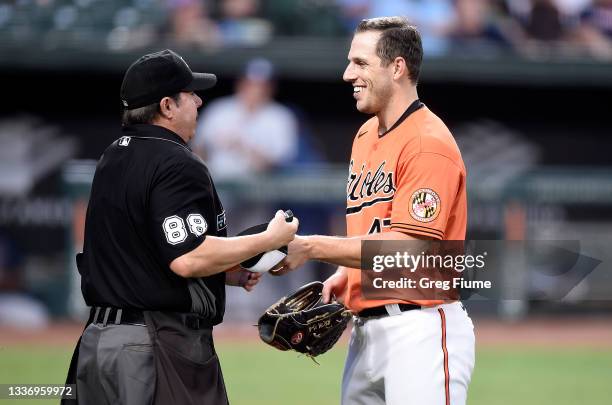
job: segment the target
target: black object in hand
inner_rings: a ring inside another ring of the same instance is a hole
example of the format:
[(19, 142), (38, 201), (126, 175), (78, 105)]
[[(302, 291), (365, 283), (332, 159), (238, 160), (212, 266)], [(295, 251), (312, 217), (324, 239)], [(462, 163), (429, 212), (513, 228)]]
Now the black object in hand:
[[(263, 252), (240, 263), (241, 267), (247, 270), (258, 272), (266, 272), (273, 268), (287, 255), (288, 247), (285, 245), (275, 250), (267, 252)], [(268, 223), (256, 225), (246, 229), (237, 234), (237, 236), (242, 236), (255, 234), (263, 232), (267, 229)], [(292, 222), (294, 217), (291, 210), (286, 210), (284, 213), (286, 222)]]

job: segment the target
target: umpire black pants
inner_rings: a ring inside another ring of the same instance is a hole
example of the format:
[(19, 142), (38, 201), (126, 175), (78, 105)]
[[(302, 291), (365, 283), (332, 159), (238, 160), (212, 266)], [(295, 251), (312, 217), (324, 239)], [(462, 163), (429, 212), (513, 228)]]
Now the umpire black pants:
[(104, 326), (100, 324), (90, 324), (83, 333), (80, 345), (77, 369), (77, 392), (79, 404), (98, 405), (112, 405), (116, 404), (135, 405), (149, 405), (153, 403), (156, 378), (154, 357), (151, 340), (146, 326), (126, 324), (108, 324)]
[(206, 320), (192, 314), (148, 311), (143, 314), (147, 325), (91, 323), (84, 331), (79, 345), (76, 366), (77, 404), (97, 405), (227, 405), (228, 401), (223, 377), (212, 339), (212, 328)]

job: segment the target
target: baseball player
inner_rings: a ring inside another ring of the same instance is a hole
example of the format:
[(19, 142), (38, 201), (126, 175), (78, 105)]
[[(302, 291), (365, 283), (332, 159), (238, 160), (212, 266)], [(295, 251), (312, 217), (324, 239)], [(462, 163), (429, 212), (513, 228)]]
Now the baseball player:
[(282, 272), (295, 269), (310, 258), (340, 265), (337, 272), (325, 281), (324, 300), (329, 301), (332, 294), (340, 298), (356, 316), (342, 381), (342, 404), (438, 405), (465, 404), (474, 362), (474, 341), (473, 324), (460, 302), (429, 299), (415, 301), (394, 299), (376, 300), (363, 298), (360, 273), (361, 245), (362, 240), (464, 240), (466, 232), (466, 172), (459, 149), (445, 124), (418, 99), (417, 86), (422, 58), (422, 47), (419, 32), (401, 17), (384, 17), (361, 21), (354, 34), (343, 79), (352, 84), (357, 110), (373, 116), (358, 131), (354, 139), (347, 188), (347, 237), (297, 236), (291, 244)]
[(227, 239), (225, 213), (206, 166), (190, 149), (187, 143), (194, 135), (198, 110), (203, 101), (194, 92), (212, 87), (217, 80), (213, 74), (194, 73), (180, 56), (170, 50), (144, 55), (127, 69), (121, 88), (121, 99), (124, 106), (122, 136), (107, 148), (97, 165), (87, 212), (83, 253), (77, 256), (78, 269), (82, 277), (82, 290), (86, 303), (92, 307), (90, 318), (78, 344), (69, 370), (68, 383), (77, 383), (77, 401), (82, 404), (228, 404), (223, 378), (212, 339), (212, 327), (223, 321), (226, 284), (240, 286), (250, 291), (258, 281), (259, 275), (238, 269), (239, 263), (259, 253), (286, 245), (294, 237), (299, 221), (287, 222), (281, 210), (262, 233)]

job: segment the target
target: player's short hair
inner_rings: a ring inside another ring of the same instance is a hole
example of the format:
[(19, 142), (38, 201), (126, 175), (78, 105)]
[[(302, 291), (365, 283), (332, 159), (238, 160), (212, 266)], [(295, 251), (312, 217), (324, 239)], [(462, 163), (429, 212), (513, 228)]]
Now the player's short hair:
[(400, 57), (404, 58), (409, 70), (409, 76), (414, 85), (418, 82), (423, 55), (423, 51), (421, 37), (416, 27), (410, 24), (406, 18), (402, 17), (379, 17), (377, 18), (365, 19), (360, 22), (354, 33), (359, 33), (369, 31), (380, 31), (381, 35), (377, 44), (376, 51), (381, 60), (382, 66), (388, 66), (395, 58)]
[[(157, 115), (161, 113), (160, 107), (160, 103), (158, 102), (151, 104), (139, 108), (128, 110), (124, 109), (122, 113), (122, 126), (134, 125), (139, 124), (152, 124)], [(180, 92), (171, 96), (170, 96), (179, 106), (180, 98)]]

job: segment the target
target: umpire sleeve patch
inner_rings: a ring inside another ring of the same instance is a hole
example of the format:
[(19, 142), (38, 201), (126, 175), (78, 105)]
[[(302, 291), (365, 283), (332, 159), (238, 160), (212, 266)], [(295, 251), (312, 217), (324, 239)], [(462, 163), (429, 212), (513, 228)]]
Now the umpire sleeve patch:
[(217, 215), (217, 231), (219, 231), (223, 229), (227, 226), (226, 221), (226, 216), (225, 209), (221, 214)]
[(169, 244), (174, 245), (184, 242), (187, 238), (188, 234), (183, 219), (175, 215), (173, 215), (164, 219), (162, 226), (166, 239)]
[(169, 244), (174, 245), (184, 242), (188, 236), (188, 231), (197, 237), (198, 237), (206, 233), (208, 226), (207, 222), (201, 214), (189, 214), (186, 219), (188, 229), (186, 228), (185, 223), (182, 218), (176, 215), (171, 216), (164, 219), (162, 226), (166, 239)]
[(187, 216), (187, 223), (191, 232), (197, 237), (203, 235), (208, 230), (208, 225), (206, 221), (202, 215), (198, 214), (191, 214)]

